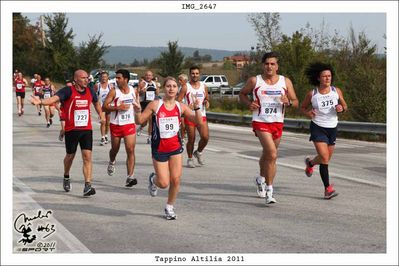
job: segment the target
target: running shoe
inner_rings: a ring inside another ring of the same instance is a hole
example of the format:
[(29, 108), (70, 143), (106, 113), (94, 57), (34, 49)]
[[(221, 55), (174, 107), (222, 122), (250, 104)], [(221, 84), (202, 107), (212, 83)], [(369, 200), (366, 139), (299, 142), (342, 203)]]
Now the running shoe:
[(151, 173), (149, 176), (149, 181), (148, 190), (151, 196), (154, 197), (157, 195), (157, 191), (158, 189), (154, 183), (155, 173)]
[(109, 143), (109, 140), (107, 134), (105, 137), (105, 144)]
[(137, 131), (137, 136), (140, 136), (142, 132), (142, 128), (139, 124)]
[(324, 199), (330, 199), (338, 195), (338, 194), (333, 187), (333, 185), (329, 185), (325, 190), (324, 197)]
[(21, 114), (22, 116), (24, 113), (24, 109), (22, 107)]
[(265, 198), (266, 196), (266, 187), (265, 178), (258, 176), (254, 178), (254, 181), (257, 188), (257, 193), (260, 198)]
[(182, 141), (182, 146), (185, 146), (185, 140), (183, 138), (182, 140), (181, 143)]
[(188, 158), (187, 161), (187, 167), (190, 168), (195, 168), (195, 166), (193, 158)]
[(100, 145), (103, 146), (107, 143), (105, 143), (105, 139), (103, 136), (100, 141)]
[(49, 122), (51, 126), (53, 123), (53, 121), (50, 117)]
[(203, 159), (202, 158), (202, 153), (197, 150), (193, 153), (194, 156), (197, 160), (200, 165), (204, 165), (205, 164)]
[(109, 163), (107, 168), (107, 172), (109, 176), (110, 176), (114, 175), (115, 171), (115, 161), (114, 163), (110, 162)]
[(18, 116), (21, 116), (23, 114), (20, 112), (18, 112)]
[(69, 192), (71, 189), (70, 178), (64, 178), (63, 181), (63, 187), (66, 192)]
[(166, 206), (165, 209), (165, 218), (168, 220), (173, 220), (177, 219), (177, 215), (175, 214), (174, 209), (175, 208), (171, 207)]
[(268, 189), (267, 191), (266, 189), (266, 204), (269, 204), (276, 203), (276, 199), (273, 196), (273, 195), (272, 191)]
[(48, 129), (50, 127), (50, 123), (48, 122), (46, 126)]
[(133, 178), (129, 176), (128, 176), (126, 180), (125, 188), (126, 187), (131, 187), (137, 184), (137, 179), (133, 177)]
[(147, 144), (151, 144), (151, 140), (149, 136), (147, 139)]
[(86, 197), (96, 194), (95, 188), (90, 185), (85, 185), (83, 193), (83, 196)]
[(310, 167), (312, 166), (309, 166), (310, 161), (311, 161), (310, 157), (306, 157), (305, 160), (305, 172), (306, 176), (311, 177), (313, 173), (313, 167), (315, 166)]
[(38, 116), (41, 116), (41, 111), (39, 111), (38, 114)]

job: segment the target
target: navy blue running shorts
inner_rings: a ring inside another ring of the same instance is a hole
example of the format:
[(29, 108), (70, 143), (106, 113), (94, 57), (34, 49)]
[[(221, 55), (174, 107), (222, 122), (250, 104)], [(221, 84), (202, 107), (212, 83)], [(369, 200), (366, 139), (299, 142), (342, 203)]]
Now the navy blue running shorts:
[(333, 128), (327, 128), (321, 127), (316, 124), (312, 121), (311, 122), (310, 127), (310, 131), (311, 135), (310, 136), (309, 141), (320, 142), (324, 142), (328, 144), (329, 145), (335, 145), (337, 133), (337, 127)]
[(152, 154), (153, 159), (160, 162), (167, 162), (171, 156), (179, 154), (183, 152), (183, 147), (180, 147), (180, 148), (174, 151), (170, 152), (159, 152), (153, 151)]

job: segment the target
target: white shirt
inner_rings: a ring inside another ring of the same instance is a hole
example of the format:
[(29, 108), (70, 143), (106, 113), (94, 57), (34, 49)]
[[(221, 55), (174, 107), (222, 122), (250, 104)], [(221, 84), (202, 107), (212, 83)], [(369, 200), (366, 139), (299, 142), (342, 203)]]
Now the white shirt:
[(335, 108), (338, 103), (339, 96), (335, 87), (331, 86), (329, 92), (325, 94), (321, 94), (316, 87), (312, 93), (311, 103), (313, 108), (315, 112), (315, 117), (311, 120), (316, 124), (321, 127), (330, 128), (335, 128), (338, 123), (338, 118), (337, 113)]
[(259, 103), (260, 108), (254, 111), (253, 110), (252, 121), (267, 123), (284, 122), (284, 117), (285, 109), (283, 104), (281, 100), (281, 96), (287, 94), (287, 89), (284, 76), (280, 75), (278, 81), (274, 84), (267, 84), (263, 79), (261, 75), (256, 75), (256, 84), (253, 90), (253, 99)]
[(115, 97), (113, 101), (114, 105), (118, 106), (122, 103), (131, 105), (129, 109), (125, 111), (122, 110), (112, 111), (110, 115), (110, 123), (117, 125), (119, 125), (134, 124), (135, 122), (134, 113), (133, 102), (136, 101), (136, 97), (135, 90), (132, 86), (129, 85), (129, 92), (126, 94), (122, 93), (122, 91), (116, 85), (115, 88)]
[(184, 98), (187, 105), (191, 105), (189, 104), (193, 103), (193, 95), (195, 95), (199, 101), (199, 106), (201, 111), (202, 117), (206, 117), (206, 109), (204, 105), (205, 96), (205, 86), (203, 82), (200, 82), (200, 87), (197, 89), (193, 88), (189, 82), (187, 84), (187, 90)]

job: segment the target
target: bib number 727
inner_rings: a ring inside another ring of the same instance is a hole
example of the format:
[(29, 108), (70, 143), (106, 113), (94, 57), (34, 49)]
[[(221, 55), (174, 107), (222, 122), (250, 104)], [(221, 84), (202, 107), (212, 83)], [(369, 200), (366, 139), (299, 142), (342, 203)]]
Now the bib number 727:
[(89, 115), (89, 110), (75, 110), (74, 113), (74, 123), (76, 127), (84, 127), (88, 125)]

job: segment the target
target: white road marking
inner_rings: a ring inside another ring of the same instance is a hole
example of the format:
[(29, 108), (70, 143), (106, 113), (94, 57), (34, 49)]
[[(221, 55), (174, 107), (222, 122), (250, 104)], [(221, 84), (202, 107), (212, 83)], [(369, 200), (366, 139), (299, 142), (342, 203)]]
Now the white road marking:
[[(358, 178), (345, 176), (340, 174), (330, 173), (330, 175), (335, 177), (341, 179), (358, 183), (370, 185), (383, 188), (387, 186), (386, 185), (371, 181), (365, 180)], [(277, 162), (277, 165), (290, 168), (299, 170), (304, 171), (304, 167), (296, 165), (279, 162)], [(259, 158), (257, 157), (239, 154), (237, 153), (231, 153), (235, 156), (243, 158), (252, 160), (259, 161)], [(315, 172), (319, 172), (316, 169)]]
[[(14, 205), (13, 203), (14, 212), (19, 213), (25, 212), (28, 210), (43, 210), (44, 208), (37, 203), (29, 194), (35, 194), (35, 192), (25, 185), (21, 180), (16, 177), (13, 177), (14, 186), (23, 192), (14, 191)], [(82, 243), (56, 219), (53, 217), (50, 219), (55, 222), (57, 242), (61, 241), (67, 246), (69, 250), (59, 250), (55, 253), (91, 253), (91, 251)]]

